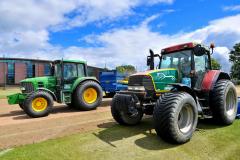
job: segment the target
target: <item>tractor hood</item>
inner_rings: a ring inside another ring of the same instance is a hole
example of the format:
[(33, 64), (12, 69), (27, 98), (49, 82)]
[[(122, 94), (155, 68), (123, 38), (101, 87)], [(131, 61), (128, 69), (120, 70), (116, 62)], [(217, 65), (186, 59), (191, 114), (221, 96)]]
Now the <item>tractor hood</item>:
[(28, 83), (32, 83), (32, 84), (34, 88), (34, 89), (41, 88), (45, 88), (51, 90), (56, 86), (56, 78), (51, 76), (45, 76), (47, 77), (42, 77), (28, 78), (21, 81), (21, 84)]
[(140, 72), (130, 76), (129, 79), (129, 86), (144, 86), (146, 90), (147, 89), (153, 89), (157, 92), (163, 92), (167, 90), (167, 88), (166, 88), (169, 83), (177, 83), (179, 78), (178, 77), (178, 70), (173, 68), (168, 68), (166, 69), (161, 69), (153, 70), (142, 72)]

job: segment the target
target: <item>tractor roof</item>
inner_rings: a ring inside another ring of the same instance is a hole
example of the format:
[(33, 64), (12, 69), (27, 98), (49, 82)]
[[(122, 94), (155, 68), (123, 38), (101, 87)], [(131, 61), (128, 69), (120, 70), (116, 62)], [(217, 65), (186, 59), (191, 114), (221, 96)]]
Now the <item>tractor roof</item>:
[(63, 59), (65, 60), (56, 60), (53, 62), (57, 63), (61, 61), (65, 62), (66, 63), (82, 63), (86, 64), (88, 62), (81, 60), (67, 60)]
[(177, 45), (176, 45), (162, 49), (161, 53), (163, 54), (167, 54), (169, 53), (183, 50), (190, 49), (194, 48), (196, 45), (200, 45), (206, 48), (207, 49), (206, 47), (201, 44), (192, 42), (188, 43), (185, 43)]

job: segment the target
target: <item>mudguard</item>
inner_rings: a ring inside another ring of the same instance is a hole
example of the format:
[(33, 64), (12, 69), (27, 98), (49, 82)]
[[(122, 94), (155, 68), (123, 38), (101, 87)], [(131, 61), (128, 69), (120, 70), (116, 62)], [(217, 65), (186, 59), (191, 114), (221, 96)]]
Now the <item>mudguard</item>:
[(180, 83), (170, 83), (169, 85), (173, 86), (173, 89), (172, 87), (171, 91), (175, 91), (175, 90), (179, 91), (183, 91), (188, 93), (193, 97), (196, 102), (197, 102), (196, 95), (194, 91), (188, 86), (184, 84)]
[(208, 92), (213, 89), (214, 85), (218, 80), (223, 79), (229, 79), (230, 81), (230, 76), (226, 73), (219, 70), (209, 70), (209, 71), (205, 73), (201, 86), (201, 90), (206, 91), (204, 92)]
[(97, 82), (99, 84), (101, 83), (94, 77), (82, 77), (77, 79), (76, 79), (72, 86), (71, 91), (72, 93), (74, 91), (79, 84), (85, 81), (90, 80)]

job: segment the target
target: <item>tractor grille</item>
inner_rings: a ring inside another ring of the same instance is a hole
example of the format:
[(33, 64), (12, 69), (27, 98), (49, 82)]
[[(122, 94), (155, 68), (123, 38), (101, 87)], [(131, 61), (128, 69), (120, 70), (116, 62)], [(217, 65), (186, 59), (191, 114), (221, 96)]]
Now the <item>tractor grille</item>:
[(128, 85), (131, 86), (144, 86), (146, 90), (154, 90), (154, 86), (152, 80), (150, 76), (142, 75), (134, 75), (136, 76), (131, 76), (129, 77), (129, 81)]
[(21, 93), (30, 93), (34, 91), (34, 88), (32, 83), (30, 82), (22, 82), (21, 85), (21, 87), (24, 87), (26, 89), (21, 91), (23, 92)]

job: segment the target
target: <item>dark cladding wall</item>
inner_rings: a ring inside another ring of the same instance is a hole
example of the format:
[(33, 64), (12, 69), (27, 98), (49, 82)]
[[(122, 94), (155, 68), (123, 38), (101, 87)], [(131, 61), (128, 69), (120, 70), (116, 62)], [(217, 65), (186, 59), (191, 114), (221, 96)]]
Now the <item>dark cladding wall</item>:
[(45, 76), (44, 71), (44, 64), (40, 63), (36, 63), (38, 64), (35, 64), (35, 76), (38, 77)]
[[(0, 58), (0, 86), (4, 86), (4, 66), (5, 68), (5, 83), (8, 85), (12, 85), (19, 84), (20, 81), (26, 78), (38, 77), (43, 76), (49, 76), (51, 73), (50, 65), (51, 61), (35, 60), (24, 59), (14, 58), (5, 58), (7, 59)], [(89, 66), (88, 67), (88, 75), (91, 76), (96, 77), (98, 80), (100, 71), (102, 71), (105, 69)]]
[(88, 76), (92, 76), (97, 78), (98, 80), (99, 78), (99, 76), (100, 72), (106, 70), (102, 68), (100, 68), (89, 66), (88, 66)]
[(15, 84), (19, 84), (21, 80), (22, 80), (26, 78), (26, 72), (27, 74), (26, 69), (26, 64), (24, 63), (16, 62), (15, 65)]

